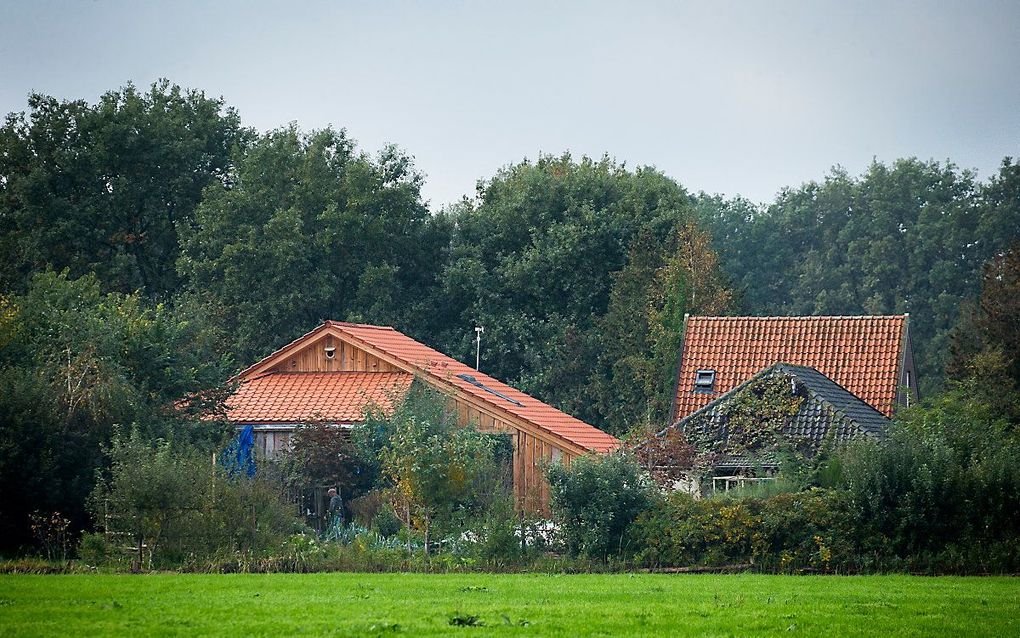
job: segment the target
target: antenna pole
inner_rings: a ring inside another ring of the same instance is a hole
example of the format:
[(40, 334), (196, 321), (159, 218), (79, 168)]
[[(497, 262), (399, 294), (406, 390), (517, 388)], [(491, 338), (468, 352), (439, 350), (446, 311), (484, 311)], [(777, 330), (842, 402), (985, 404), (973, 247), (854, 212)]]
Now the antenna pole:
[(476, 338), (476, 364), (475, 369), (480, 371), (480, 345), (481, 335), (484, 331), (484, 327), (480, 326), (475, 326)]

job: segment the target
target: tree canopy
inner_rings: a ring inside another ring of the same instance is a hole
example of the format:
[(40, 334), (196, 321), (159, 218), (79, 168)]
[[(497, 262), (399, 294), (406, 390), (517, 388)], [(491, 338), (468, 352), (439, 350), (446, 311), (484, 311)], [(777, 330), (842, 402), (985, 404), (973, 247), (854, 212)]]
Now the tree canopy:
[(837, 167), (822, 181), (782, 190), (774, 203), (760, 207), (740, 198), (726, 199), (701, 195), (696, 199), (699, 216), (710, 229), (724, 268), (737, 290), (743, 312), (756, 315), (888, 314), (910, 312), (915, 356), (924, 392), (939, 386), (948, 357), (950, 332), (957, 319), (961, 302), (978, 294), (982, 265), (1020, 234), (1020, 164), (1006, 157), (998, 174), (983, 184), (973, 174), (952, 164), (905, 159), (887, 165), (876, 161), (858, 178)]
[(179, 255), (178, 226), (189, 223), (207, 185), (214, 183), (225, 185), (232, 181), (234, 149), (245, 149), (253, 133), (240, 125), (239, 115), (220, 100), (161, 81), (142, 93), (132, 85), (104, 94), (96, 104), (35, 94), (28, 98), (29, 113), (10, 113), (0, 131), (0, 248), (5, 257), (0, 266), (0, 284), (5, 289), (23, 289), (32, 271), (67, 268), (72, 278), (94, 273), (105, 290), (124, 292), (141, 291), (147, 295), (164, 297), (178, 290), (179, 282), (173, 264)]
[(859, 177), (836, 168), (820, 181), (785, 188), (770, 205), (689, 192), (676, 180), (649, 166), (629, 167), (612, 159), (548, 155), (509, 164), (478, 184), (477, 192), (441, 211), (430, 210), (419, 192), (424, 179), (408, 153), (393, 146), (369, 154), (343, 129), (302, 130), (295, 124), (263, 133), (249, 129), (223, 100), (161, 81), (142, 91), (130, 85), (105, 94), (95, 103), (32, 94), (27, 112), (9, 114), (0, 130), (0, 394), (0, 478), (13, 489), (3, 501), (4, 544), (21, 543), (31, 510), (63, 511), (83, 524), (84, 506), (115, 424), (137, 424), (143, 436), (212, 441), (219, 433), (187, 407), (236, 371), (328, 318), (389, 325), (463, 361), (474, 361), (474, 325), (484, 326), (481, 369), (613, 434), (656, 430), (668, 417), (685, 314), (910, 314), (922, 391), (938, 387), (954, 349), (952, 376), (979, 365), (1016, 381), (1016, 248), (1006, 249), (1020, 234), (1020, 163), (1006, 157), (997, 174), (984, 181), (952, 164), (912, 159), (873, 164)]

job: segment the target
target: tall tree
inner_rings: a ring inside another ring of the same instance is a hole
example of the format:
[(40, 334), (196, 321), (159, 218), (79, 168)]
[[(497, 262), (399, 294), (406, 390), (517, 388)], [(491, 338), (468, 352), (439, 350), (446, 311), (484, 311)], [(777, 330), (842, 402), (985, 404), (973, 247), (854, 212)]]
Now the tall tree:
[(240, 362), (250, 361), (327, 318), (358, 320), (409, 326), (413, 335), (422, 329), (411, 321), (424, 312), (419, 304), (437, 277), (448, 242), (448, 225), (443, 217), (431, 218), (419, 195), (421, 176), (414, 171), (409, 158), (390, 147), (373, 159), (360, 152), (344, 132), (328, 129), (305, 134), (293, 126), (265, 134), (236, 159), (237, 173), (231, 185), (210, 185), (191, 225), (182, 226), (183, 252), (178, 267), (191, 292), (211, 304), (232, 328), (232, 349)]
[(981, 293), (976, 303), (969, 301), (964, 304), (959, 322), (952, 331), (952, 356), (947, 367), (950, 378), (966, 387), (969, 394), (981, 397), (985, 402), (1007, 417), (1015, 424), (1020, 424), (1020, 319), (1020, 240), (989, 261), (984, 268)]
[[(674, 181), (650, 167), (631, 171), (607, 158), (575, 160), (567, 155), (543, 157), (507, 167), (479, 186), (477, 201), (466, 201), (450, 212), (456, 224), (451, 260), (444, 274), (442, 294), (447, 301), (448, 327), (437, 338), (444, 350), (467, 359), (472, 353), (473, 324), (485, 326), (482, 368), (577, 416), (615, 433), (626, 430), (635, 413), (645, 414), (651, 409), (658, 421), (666, 418), (657, 389), (670, 384), (671, 371), (647, 362), (655, 357), (648, 337), (649, 317), (667, 327), (676, 342), (680, 326), (672, 315), (687, 305), (682, 283), (686, 267), (666, 267), (695, 236), (685, 231), (693, 222), (688, 194)], [(652, 281), (657, 278), (677, 285), (668, 293), (660, 293)], [(712, 266), (707, 267), (706, 279), (719, 276)], [(610, 362), (603, 353), (617, 353)], [(622, 393), (616, 382), (631, 389)]]
[(167, 306), (146, 307), (144, 298), (137, 294), (104, 293), (94, 275), (76, 279), (48, 272), (34, 275), (25, 294), (1, 298), (0, 305), (0, 479), (6, 487), (0, 503), (0, 546), (9, 549), (27, 541), (28, 514), (35, 510), (47, 513), (57, 510), (70, 517), (77, 532), (87, 525), (83, 504), (102, 460), (101, 447), (108, 441), (115, 424), (137, 423), (146, 436), (153, 437), (176, 433), (178, 440), (215, 441), (220, 432), (212, 422), (201, 422), (179, 402), (192, 394), (218, 386), (225, 377), (229, 362), (214, 353), (215, 335), (195, 314), (178, 314)]
[(82, 100), (64, 101), (35, 93), (29, 97), (29, 113), (9, 113), (0, 133), (0, 250), (6, 257), (0, 265), (0, 288), (23, 291), (32, 272), (68, 269), (72, 278), (95, 273), (106, 290), (168, 296), (179, 286), (174, 266), (179, 252), (177, 225), (189, 222), (206, 186), (211, 183), (228, 184), (232, 176), (231, 149), (246, 144), (251, 132), (242, 128), (234, 110), (198, 91), (186, 91), (164, 80), (141, 93), (132, 85), (104, 94), (94, 106)]
[(772, 205), (757, 208), (745, 200), (700, 196), (695, 203), (700, 216), (711, 230), (725, 270), (736, 286), (745, 312), (756, 314), (865, 314), (910, 313), (915, 355), (924, 391), (938, 387), (949, 350), (949, 333), (957, 317), (961, 301), (978, 293), (981, 265), (1017, 237), (1020, 227), (1020, 166), (1007, 157), (997, 175), (984, 184), (952, 164), (903, 159), (888, 165), (876, 162), (859, 178), (837, 168), (822, 181), (783, 190)]

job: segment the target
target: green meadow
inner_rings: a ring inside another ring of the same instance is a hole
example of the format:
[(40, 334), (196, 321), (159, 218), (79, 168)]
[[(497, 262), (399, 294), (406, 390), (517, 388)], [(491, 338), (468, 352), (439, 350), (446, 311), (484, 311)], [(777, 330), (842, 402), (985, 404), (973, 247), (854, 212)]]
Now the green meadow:
[(615, 575), (367, 574), (190, 575), (170, 574), (126, 575), (0, 575), (0, 635), (198, 635), (477, 636), (500, 635), (539, 636), (794, 636), (798, 635), (835, 636), (1020, 636), (1020, 580), (1007, 577), (984, 578), (885, 576), (841, 577), (813, 576), (619, 574)]

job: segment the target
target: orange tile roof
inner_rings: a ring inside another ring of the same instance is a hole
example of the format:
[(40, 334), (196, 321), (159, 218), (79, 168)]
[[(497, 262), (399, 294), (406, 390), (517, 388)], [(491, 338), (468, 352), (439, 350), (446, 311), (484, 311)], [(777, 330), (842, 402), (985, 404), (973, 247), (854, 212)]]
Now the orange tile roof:
[[(764, 368), (779, 363), (813, 367), (885, 415), (891, 417), (897, 396), (901, 357), (905, 347), (907, 315), (889, 316), (748, 317), (691, 317), (687, 318), (673, 419), (683, 418), (745, 381)], [(715, 370), (715, 393), (694, 393), (695, 372), (702, 369)]]
[(244, 381), (227, 402), (227, 416), (230, 421), (249, 424), (265, 424), (269, 423), (296, 424), (318, 421), (337, 423), (353, 423), (364, 420), (366, 406), (373, 404), (388, 407), (395, 392), (406, 392), (414, 376), (406, 373), (334, 372), (274, 372)]
[[(620, 441), (612, 436), (479, 371), (431, 348), (389, 327), (384, 327), (336, 322), (326, 322), (344, 333), (373, 347), (434, 378), (445, 382), (464, 392), (484, 401), (498, 410), (512, 414), (546, 431), (591, 451), (606, 452), (619, 448)], [(473, 377), (478, 382), (522, 404), (518, 406), (456, 376), (461, 374)]]
[[(393, 359), (406, 373), (423, 374), (431, 379), (484, 402), (494, 411), (510, 414), (546, 432), (586, 450), (598, 452), (609, 452), (622, 445), (618, 439), (600, 430), (425, 345), (390, 327), (332, 321), (328, 321), (238, 374), (235, 379), (244, 379), (284, 352), (306, 341), (310, 341), (320, 333), (330, 328), (340, 333), (356, 345), (361, 344)], [(502, 398), (456, 375), (471, 376), (479, 383), (503, 396)], [(324, 374), (331, 373), (291, 373), (295, 375)], [(362, 374), (373, 375), (385, 374), (371, 372)]]

